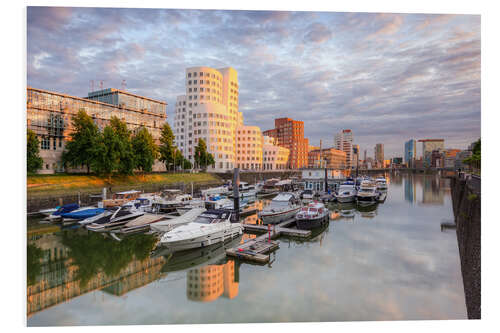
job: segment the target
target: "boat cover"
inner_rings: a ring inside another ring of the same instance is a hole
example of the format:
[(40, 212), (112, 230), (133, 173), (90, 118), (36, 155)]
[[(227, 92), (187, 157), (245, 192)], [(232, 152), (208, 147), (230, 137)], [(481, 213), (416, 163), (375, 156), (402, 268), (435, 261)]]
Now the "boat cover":
[(68, 213), (77, 209), (80, 208), (79, 204), (75, 203), (70, 203), (72, 204), (67, 204), (62, 206), (55, 212), (51, 215), (60, 216), (63, 214)]
[(90, 208), (92, 209), (87, 209), (76, 212), (74, 212), (64, 213), (60, 215), (64, 218), (79, 219), (83, 219), (98, 215), (102, 213), (106, 210), (103, 208)]

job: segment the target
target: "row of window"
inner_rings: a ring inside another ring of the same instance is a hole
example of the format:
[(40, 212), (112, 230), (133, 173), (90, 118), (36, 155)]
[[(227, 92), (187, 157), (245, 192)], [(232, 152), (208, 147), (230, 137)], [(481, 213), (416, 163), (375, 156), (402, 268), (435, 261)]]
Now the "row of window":
[[(198, 72), (189, 72), (188, 74), (188, 78), (195, 77), (196, 77), (198, 76)], [(210, 77), (210, 73), (205, 72), (199, 72), (199, 76), (202, 77)], [(216, 75), (212, 73), (211, 76), (213, 78), (220, 81), (221, 79), (221, 77)]]
[(50, 150), (51, 148), (51, 142), (52, 144), (52, 149), (56, 151), (57, 147), (61, 148), (62, 146), (62, 137), (59, 137), (59, 140), (55, 137), (42, 136), (40, 142), (40, 148), (43, 150)]

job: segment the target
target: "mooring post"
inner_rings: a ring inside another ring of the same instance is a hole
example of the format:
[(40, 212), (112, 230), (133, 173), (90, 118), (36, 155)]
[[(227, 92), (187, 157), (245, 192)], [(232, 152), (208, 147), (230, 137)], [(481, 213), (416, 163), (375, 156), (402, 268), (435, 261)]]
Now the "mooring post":
[(268, 224), (268, 243), (270, 243), (271, 239), (271, 226), (272, 225)]
[(239, 168), (234, 168), (233, 177), (233, 212), (234, 210), (233, 218), (233, 222), (238, 222), (240, 218), (239, 205), (239, 186), (240, 182), (239, 177)]

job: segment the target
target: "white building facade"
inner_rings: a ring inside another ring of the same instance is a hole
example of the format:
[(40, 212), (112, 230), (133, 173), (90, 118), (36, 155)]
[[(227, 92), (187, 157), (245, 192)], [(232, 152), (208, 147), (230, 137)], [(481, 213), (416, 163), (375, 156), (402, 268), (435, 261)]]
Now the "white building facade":
[(275, 138), (267, 136), (263, 136), (263, 155), (262, 170), (283, 170), (287, 169), (287, 164), (290, 150), (286, 148), (275, 145)]
[(346, 153), (346, 168), (351, 168), (354, 166), (353, 162), (354, 158), (353, 149), (353, 134), (351, 129), (345, 129), (340, 132), (336, 134), (334, 139), (335, 149), (341, 150)]
[(238, 111), (239, 99), (237, 73), (232, 67), (217, 69), (207, 67), (191, 67), (186, 70), (186, 94), (177, 97), (174, 120), (174, 126), (175, 144), (187, 159), (194, 163), (194, 150), (201, 138), (206, 142), (208, 151), (215, 157), (215, 165), (208, 167), (209, 171), (222, 172), (234, 169), (236, 160), (236, 127), (243, 125), (243, 115)]

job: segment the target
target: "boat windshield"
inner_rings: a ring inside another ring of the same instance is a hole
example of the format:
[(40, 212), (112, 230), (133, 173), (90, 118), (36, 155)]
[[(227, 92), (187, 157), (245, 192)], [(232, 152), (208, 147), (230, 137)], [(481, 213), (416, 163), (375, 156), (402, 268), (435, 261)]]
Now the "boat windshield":
[(199, 216), (194, 222), (202, 224), (210, 224), (217, 220), (217, 216), (213, 215), (208, 215), (210, 216), (205, 215), (203, 216)]

